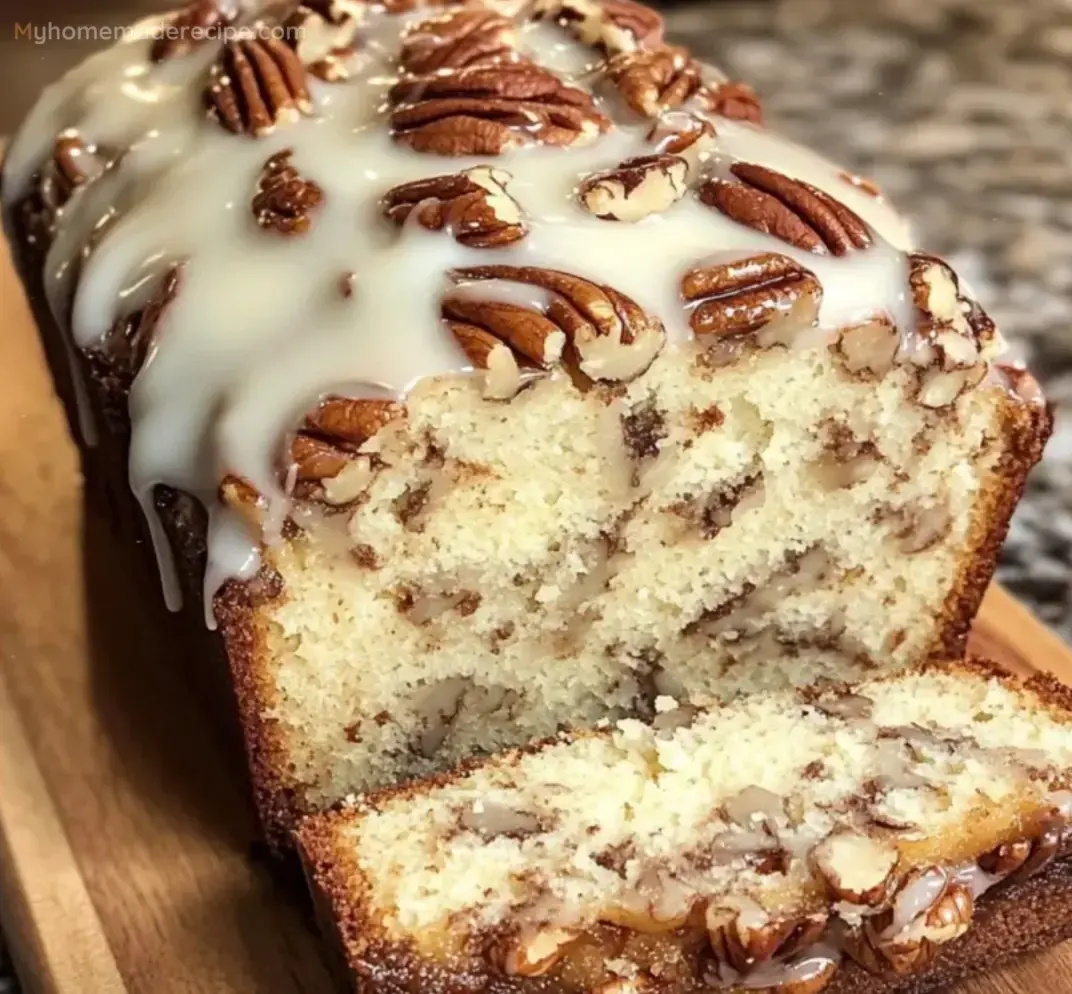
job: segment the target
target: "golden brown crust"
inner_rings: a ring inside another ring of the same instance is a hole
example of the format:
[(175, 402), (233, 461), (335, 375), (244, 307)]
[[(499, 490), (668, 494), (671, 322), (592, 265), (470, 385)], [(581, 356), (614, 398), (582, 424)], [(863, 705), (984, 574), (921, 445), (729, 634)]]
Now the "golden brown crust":
[(1007, 533), (1010, 518), (1024, 490), (1028, 473), (1040, 459), (1053, 428), (1053, 411), (1050, 405), (1026, 404), (1006, 395), (1002, 400), (999, 417), (1003, 432), (1005, 448), (970, 524), (960, 559), (956, 578), (939, 615), (939, 631), (925, 656), (929, 658), (962, 658), (965, 652), (968, 633), (996, 568), (999, 555)]

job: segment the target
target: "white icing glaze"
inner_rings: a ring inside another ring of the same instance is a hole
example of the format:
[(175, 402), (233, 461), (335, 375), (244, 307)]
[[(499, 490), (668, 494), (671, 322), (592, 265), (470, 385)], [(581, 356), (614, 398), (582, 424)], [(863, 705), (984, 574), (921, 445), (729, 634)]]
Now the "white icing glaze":
[[(179, 603), (167, 549), (151, 506), (153, 487), (165, 483), (195, 495), (211, 509), (206, 598), (229, 576), (246, 576), (256, 569), (259, 537), (215, 501), (219, 481), (227, 471), (249, 480), (268, 500), (270, 542), (287, 510), (288, 495), (278, 476), (277, 458), (285, 433), (327, 391), (402, 397), (421, 377), (467, 372), (469, 363), (438, 320), (438, 303), (452, 267), (481, 264), (532, 265), (564, 270), (616, 287), (664, 322), (670, 347), (691, 337), (678, 289), (681, 273), (704, 260), (773, 251), (793, 257), (817, 275), (824, 289), (819, 322), (827, 330), (886, 311), (904, 332), (915, 322), (907, 286), (908, 227), (889, 207), (842, 179), (837, 167), (771, 132), (720, 118), (706, 170), (724, 174), (735, 160), (758, 161), (831, 192), (865, 219), (876, 235), (874, 247), (842, 258), (814, 255), (731, 221), (690, 196), (632, 226), (599, 220), (578, 207), (575, 190), (582, 177), (652, 150), (645, 138), (652, 124), (614, 111), (617, 127), (584, 148), (525, 147), (492, 159), (448, 158), (415, 153), (392, 142), (382, 113), (386, 92), (397, 76), (397, 39), (405, 26), (429, 11), (400, 16), (370, 14), (362, 30), (365, 46), (349, 63), (350, 79), (330, 84), (309, 80), (316, 112), (257, 140), (231, 135), (205, 113), (201, 97), (216, 43), (158, 65), (148, 63), (146, 38), (128, 40), (93, 57), (46, 91), (8, 152), (2, 184), (7, 204), (25, 194), (58, 133), (69, 128), (119, 161), (75, 193), (60, 211), (45, 274), (51, 309), (81, 348), (96, 344), (118, 317), (139, 308), (167, 268), (183, 263), (182, 289), (157, 327), (154, 347), (131, 391), (131, 483), (153, 526), (169, 604)], [(522, 207), (531, 232), (524, 240), (493, 252), (462, 247), (449, 235), (406, 224), (401, 231), (379, 217), (379, 199), (397, 184), (489, 163), (511, 175), (507, 189)], [(266, 158), (289, 147), (297, 170), (324, 188), (325, 201), (307, 234), (286, 238), (259, 229), (248, 206)], [(596, 55), (551, 23), (522, 25), (518, 46), (577, 85), (591, 87)], [(491, 290), (498, 299), (546, 303), (539, 291), (502, 285)], [(343, 272), (355, 273), (353, 297), (344, 300), (337, 285)], [(145, 34), (161, 19), (141, 22)]]

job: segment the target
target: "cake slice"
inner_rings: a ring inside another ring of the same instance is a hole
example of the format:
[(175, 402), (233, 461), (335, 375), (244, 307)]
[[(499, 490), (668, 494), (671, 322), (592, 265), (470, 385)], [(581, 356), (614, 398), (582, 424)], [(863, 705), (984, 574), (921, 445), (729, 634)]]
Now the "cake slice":
[(1037, 677), (1024, 684), (978, 661), (926, 668), (857, 685), (761, 694), (703, 712), (660, 698), (657, 718), (648, 724), (632, 720), (514, 750), (425, 781), (378, 792), (302, 823), (297, 837), (327, 930), (336, 935), (355, 991), (437, 994), (461, 990), (622, 994), (761, 990), (779, 994), (917, 992), (1072, 933), (1072, 696), (1052, 680)]
[(904, 221), (875, 188), (766, 128), (755, 93), (664, 41), (660, 15), (630, 0), (457, 3), (196, 1), (183, 11), (149, 21), (60, 81), (42, 99), (4, 156), (4, 214), (57, 378), (82, 422), (87, 478), (156, 554), (171, 605), (184, 600), (191, 628), (218, 625), (194, 653), (234, 679), (260, 812), (270, 839), (284, 844), (297, 819), (357, 792), (447, 768), (464, 759), (609, 718), (652, 717), (658, 696), (703, 703), (826, 679), (854, 682), (929, 657), (960, 655), (1016, 500), (1050, 430), (1050, 414), (1032, 377), (1004, 363), (1000, 334), (950, 267), (913, 246)]

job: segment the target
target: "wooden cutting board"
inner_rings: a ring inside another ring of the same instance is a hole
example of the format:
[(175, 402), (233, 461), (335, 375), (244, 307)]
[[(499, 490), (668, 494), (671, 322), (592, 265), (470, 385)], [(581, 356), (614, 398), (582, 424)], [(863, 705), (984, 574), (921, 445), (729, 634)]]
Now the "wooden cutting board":
[[(144, 557), (132, 557), (103, 520), (83, 507), (76, 455), (51, 388), (33, 329), (6, 259), (0, 255), (0, 578), (0, 919), (27, 994), (162, 994), (228, 992), (328, 994), (332, 989), (301, 904), (278, 883), (250, 846), (255, 834), (240, 764), (199, 709), (183, 668), (181, 627), (161, 606)], [(1050, 670), (1072, 683), (1072, 653), (1000, 589), (989, 594), (976, 631), (976, 647), (1021, 671)], [(1056, 994), (1070, 989), (1071, 945), (1029, 958), (961, 988), (958, 994)]]

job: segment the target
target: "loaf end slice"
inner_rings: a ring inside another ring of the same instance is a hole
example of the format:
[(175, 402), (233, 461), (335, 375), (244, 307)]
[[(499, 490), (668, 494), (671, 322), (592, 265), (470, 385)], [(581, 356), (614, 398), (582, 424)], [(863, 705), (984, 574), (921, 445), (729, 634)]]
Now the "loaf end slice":
[(1072, 831), (1072, 694), (1046, 677), (1021, 682), (980, 661), (925, 668), (860, 685), (764, 694), (701, 712), (663, 700), (654, 723), (630, 721), (508, 752), (428, 780), (379, 792), (303, 822), (297, 839), (327, 927), (336, 934), (354, 990), (428, 993), (461, 991), (621, 994), (757, 989), (784, 994), (917, 992), (1072, 933)]

